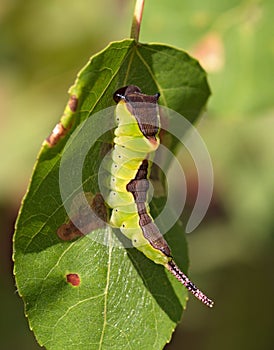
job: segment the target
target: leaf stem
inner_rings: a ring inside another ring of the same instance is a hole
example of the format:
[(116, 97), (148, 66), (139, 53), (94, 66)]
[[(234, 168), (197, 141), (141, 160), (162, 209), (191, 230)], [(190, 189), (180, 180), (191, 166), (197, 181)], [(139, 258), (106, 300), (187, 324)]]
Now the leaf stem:
[(130, 38), (134, 39), (137, 43), (139, 39), (140, 28), (142, 19), (142, 17), (144, 5), (145, 0), (136, 0), (133, 18), (132, 23)]

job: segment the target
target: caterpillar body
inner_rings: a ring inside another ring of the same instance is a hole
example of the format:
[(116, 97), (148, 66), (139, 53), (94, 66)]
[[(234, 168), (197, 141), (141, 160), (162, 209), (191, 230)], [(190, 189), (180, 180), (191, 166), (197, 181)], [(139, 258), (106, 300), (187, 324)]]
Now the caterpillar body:
[(143, 94), (137, 86), (130, 85), (119, 89), (114, 93), (113, 98), (117, 104), (115, 115), (117, 126), (114, 132), (114, 146), (110, 153), (107, 168), (109, 174), (107, 183), (108, 191), (106, 202), (112, 210), (110, 220), (112, 226), (120, 228), (122, 234), (131, 240), (133, 245), (155, 263), (163, 265), (192, 293), (206, 305), (212, 308), (213, 302), (199, 290), (179, 268), (174, 261), (169, 247), (152, 218), (147, 200), (151, 159), (160, 143), (159, 135), (160, 121), (158, 103), (159, 94), (151, 95)]

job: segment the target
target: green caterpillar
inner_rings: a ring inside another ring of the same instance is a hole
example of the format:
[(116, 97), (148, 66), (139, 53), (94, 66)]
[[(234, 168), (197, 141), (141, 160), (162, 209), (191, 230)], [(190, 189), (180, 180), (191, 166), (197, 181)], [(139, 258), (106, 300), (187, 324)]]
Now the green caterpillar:
[(163, 265), (192, 293), (200, 300), (209, 307), (213, 307), (213, 301), (203, 294), (178, 267), (173, 260), (169, 246), (161, 234), (154, 222), (150, 214), (149, 206), (147, 202), (147, 193), (149, 185), (148, 180), (150, 169), (150, 158), (159, 146), (160, 141), (158, 136), (160, 128), (160, 120), (158, 108), (158, 102), (159, 94), (151, 95), (144, 95), (137, 86), (130, 85), (117, 90), (114, 94), (113, 98), (117, 104), (115, 116), (116, 117), (117, 127), (114, 132), (114, 147), (110, 153), (108, 165), (107, 169), (110, 175), (108, 179), (107, 186), (109, 190), (106, 201), (112, 211), (110, 219), (110, 224), (115, 227), (118, 227), (125, 236), (131, 240), (133, 245), (155, 263)]

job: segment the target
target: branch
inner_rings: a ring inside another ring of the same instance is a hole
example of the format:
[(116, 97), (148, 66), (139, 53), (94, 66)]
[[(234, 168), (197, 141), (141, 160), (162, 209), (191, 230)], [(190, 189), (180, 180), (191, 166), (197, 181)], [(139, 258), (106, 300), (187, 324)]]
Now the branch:
[(132, 23), (131, 32), (130, 37), (136, 41), (137, 43), (139, 39), (140, 28), (142, 19), (143, 10), (144, 6), (144, 1), (146, 0), (136, 0), (133, 18)]

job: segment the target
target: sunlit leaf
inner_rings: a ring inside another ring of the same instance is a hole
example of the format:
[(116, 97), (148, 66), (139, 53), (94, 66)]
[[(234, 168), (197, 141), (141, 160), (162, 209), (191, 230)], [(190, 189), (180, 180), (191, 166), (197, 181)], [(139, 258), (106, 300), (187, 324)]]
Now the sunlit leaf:
[[(205, 73), (196, 61), (180, 50), (163, 45), (151, 44), (137, 44), (132, 40), (111, 43), (106, 49), (94, 56), (80, 72), (76, 81), (70, 90), (70, 98), (60, 122), (48, 139), (44, 142), (36, 164), (28, 191), (23, 202), (17, 222), (14, 243), (15, 274), (18, 290), (25, 303), (26, 315), (39, 343), (49, 349), (160, 349), (170, 340), (172, 332), (179, 321), (186, 302), (187, 294), (185, 290), (162, 266), (158, 266), (134, 249), (119, 248), (112, 244), (117, 236), (108, 228), (100, 228), (89, 235), (65, 242), (57, 234), (64, 225), (69, 225), (69, 219), (60, 195), (59, 182), (59, 168), (65, 145), (79, 124), (88, 118), (93, 118), (94, 113), (115, 104), (111, 96), (117, 88), (129, 84), (138, 85), (147, 95), (160, 91), (161, 97), (159, 102), (188, 118), (191, 122), (195, 120), (203, 108), (210, 93)], [(102, 143), (100, 140), (90, 150), (88, 159), (83, 170), (83, 181), (86, 191), (94, 194), (98, 192), (96, 177), (101, 160)], [(178, 223), (166, 236), (176, 261), (184, 271), (187, 267), (187, 255), (185, 241), (181, 227)], [(95, 233), (104, 235), (110, 240), (108, 245), (101, 244), (90, 238)]]

